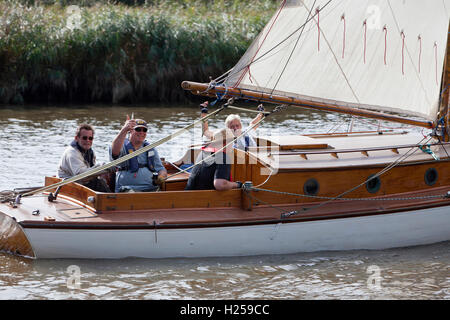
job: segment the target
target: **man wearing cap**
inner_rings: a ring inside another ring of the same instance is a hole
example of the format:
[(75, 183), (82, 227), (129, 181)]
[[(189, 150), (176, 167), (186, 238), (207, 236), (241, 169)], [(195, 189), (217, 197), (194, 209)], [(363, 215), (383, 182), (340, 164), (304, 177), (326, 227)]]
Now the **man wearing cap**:
[[(118, 166), (118, 170), (116, 174), (116, 179), (115, 192), (125, 192), (136, 191), (140, 192), (147, 191), (156, 191), (158, 187), (157, 184), (162, 182), (167, 176), (167, 171), (163, 165), (156, 149), (153, 148), (145, 152), (122, 163)], [(146, 138), (148, 127), (147, 123), (141, 119), (128, 119), (112, 143), (111, 152), (111, 159), (114, 160), (148, 145)], [(153, 176), (154, 172), (158, 176), (156, 185), (153, 182)], [(130, 133), (129, 140), (125, 137)]]
[(242, 184), (240, 181), (235, 182), (231, 181), (231, 158), (228, 153), (232, 152), (232, 146), (227, 146), (228, 143), (232, 141), (233, 134), (232, 134), (231, 130), (225, 128), (220, 130), (213, 135), (213, 141), (201, 149), (202, 151), (196, 161), (197, 165), (193, 168), (187, 183), (185, 190), (229, 190), (235, 188), (241, 188)]
[[(72, 177), (85, 172), (95, 166), (96, 157), (92, 147), (94, 136), (94, 128), (88, 124), (80, 124), (77, 128), (75, 138), (65, 150), (61, 158), (58, 169), (58, 177), (63, 178), (63, 179)], [(99, 177), (85, 178), (80, 183), (94, 190), (102, 192), (110, 192), (109, 188), (103, 178)]]

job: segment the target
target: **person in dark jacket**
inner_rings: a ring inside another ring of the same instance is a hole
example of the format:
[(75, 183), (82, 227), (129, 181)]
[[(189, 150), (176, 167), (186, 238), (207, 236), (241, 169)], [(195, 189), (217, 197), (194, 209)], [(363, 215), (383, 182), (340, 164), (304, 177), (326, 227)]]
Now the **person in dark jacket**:
[(213, 141), (204, 146), (196, 161), (197, 165), (193, 168), (187, 183), (185, 190), (228, 190), (241, 187), (242, 183), (238, 181), (235, 182), (231, 181), (231, 156), (233, 149), (231, 145), (222, 150), (221, 149), (233, 140), (233, 133), (228, 129), (224, 128), (215, 133), (213, 137)]

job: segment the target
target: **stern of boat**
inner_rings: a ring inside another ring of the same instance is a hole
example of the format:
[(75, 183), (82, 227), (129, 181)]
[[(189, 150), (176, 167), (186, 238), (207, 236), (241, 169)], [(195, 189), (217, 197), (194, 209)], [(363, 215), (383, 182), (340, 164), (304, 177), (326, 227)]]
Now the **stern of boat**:
[(2, 251), (14, 254), (31, 258), (35, 258), (35, 255), (31, 245), (22, 228), (16, 220), (8, 215), (1, 211), (0, 212), (0, 251)]

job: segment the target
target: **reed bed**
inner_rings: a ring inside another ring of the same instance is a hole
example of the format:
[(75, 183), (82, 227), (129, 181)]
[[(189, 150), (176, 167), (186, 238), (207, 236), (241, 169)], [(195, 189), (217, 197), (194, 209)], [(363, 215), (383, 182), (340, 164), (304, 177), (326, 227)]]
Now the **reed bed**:
[(234, 65), (277, 8), (279, 1), (261, 0), (248, 2), (244, 0), (166, 0), (129, 1), (57, 0), (24, 0), (20, 1), (0, 0), (0, 104), (97, 103), (185, 102), (193, 98), (180, 89), (180, 83), (184, 80), (208, 81), (209, 76), (218, 76)]

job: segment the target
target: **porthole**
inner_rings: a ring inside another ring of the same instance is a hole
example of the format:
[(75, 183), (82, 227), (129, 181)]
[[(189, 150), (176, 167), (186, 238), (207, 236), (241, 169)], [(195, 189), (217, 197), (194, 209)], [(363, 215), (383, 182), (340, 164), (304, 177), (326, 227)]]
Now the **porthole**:
[(381, 181), (379, 177), (374, 177), (376, 176), (372, 175), (368, 177), (368, 181), (366, 183), (366, 187), (367, 191), (371, 193), (374, 193), (378, 192), (381, 186)]
[(303, 187), (304, 194), (314, 196), (318, 194), (319, 190), (319, 184), (317, 180), (313, 178), (311, 178), (306, 181)]
[(424, 179), (425, 177), (425, 183), (430, 186), (434, 185), (437, 182), (438, 178), (438, 173), (436, 169), (434, 168), (429, 168), (425, 173)]

